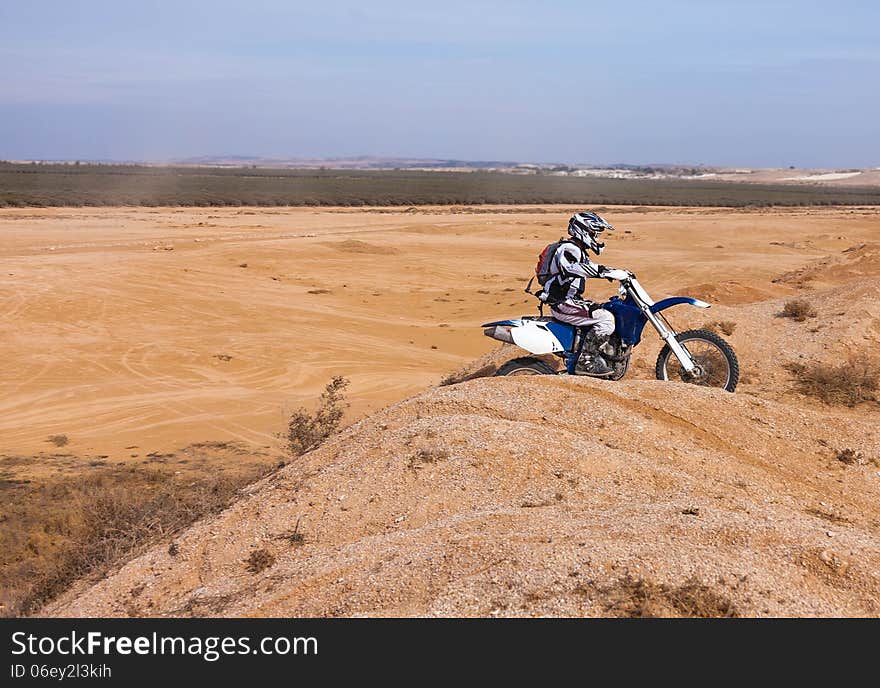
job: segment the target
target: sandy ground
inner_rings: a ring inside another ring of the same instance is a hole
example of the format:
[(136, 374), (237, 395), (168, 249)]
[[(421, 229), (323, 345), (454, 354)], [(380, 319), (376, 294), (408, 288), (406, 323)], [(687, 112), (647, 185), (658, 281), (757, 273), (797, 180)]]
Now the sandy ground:
[[(32, 455), (56, 450), (46, 437), (62, 434), (70, 439), (63, 452), (86, 461), (95, 455), (124, 460), (205, 441), (237, 441), (256, 448), (273, 448), (292, 408), (312, 403), (331, 375), (350, 377), (351, 419), (423, 390), (493, 346), (477, 326), (485, 321), (534, 311), (533, 300), (521, 291), (543, 244), (560, 236), (572, 208), (540, 208), (421, 208), (417, 210), (281, 209), (105, 209), (0, 210), (0, 312), (4, 331), (0, 340), (0, 453)], [(610, 265), (631, 268), (655, 297), (677, 293), (703, 297), (720, 305), (710, 315), (723, 319), (727, 309), (797, 293), (798, 286), (774, 278), (878, 236), (878, 209), (711, 210), (609, 208), (605, 214), (618, 228), (603, 259)], [(636, 353), (636, 374), (646, 374), (659, 346), (650, 338)], [(750, 336), (741, 330), (734, 336), (749, 381)], [(593, 295), (613, 293), (610, 284), (596, 280)]]
[[(46, 456), (17, 470), (54, 470), (46, 440), (51, 433), (69, 435), (67, 471), (96, 453), (127, 460), (200, 441), (238, 440), (258, 454), (273, 450), (289, 409), (312, 401), (332, 374), (351, 378), (351, 427), (249, 489), (239, 502), (140, 555), (100, 582), (82, 581), (42, 613), (61, 616), (652, 615), (880, 615), (880, 438), (877, 403), (833, 408), (795, 393), (786, 363), (872, 355), (880, 342), (880, 208), (776, 210), (608, 209), (604, 214), (621, 229), (610, 240), (606, 264), (633, 269), (652, 295), (688, 294), (714, 302), (711, 312), (680, 308), (671, 319), (681, 329), (714, 320), (729, 320), (744, 376), (736, 394), (649, 379), (659, 345), (650, 334), (637, 350), (630, 378), (619, 383), (551, 377), (478, 379), (431, 389), (446, 373), (479, 369), (512, 355), (481, 335), (479, 323), (533, 310), (521, 288), (543, 243), (558, 237), (571, 208), (368, 210), (162, 210), (4, 211), (0, 216), (4, 333), (0, 351), (2, 452)], [(800, 323), (777, 316), (793, 294), (810, 301), (820, 315)], [(611, 294), (611, 285), (596, 281), (594, 296)], [(847, 464), (836, 457), (848, 448), (858, 459)], [(217, 461), (241, 461), (240, 451)]]

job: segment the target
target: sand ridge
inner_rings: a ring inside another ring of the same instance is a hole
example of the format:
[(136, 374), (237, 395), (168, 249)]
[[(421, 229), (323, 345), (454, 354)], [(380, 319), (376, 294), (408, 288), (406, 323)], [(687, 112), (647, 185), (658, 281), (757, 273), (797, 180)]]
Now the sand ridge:
[[(427, 392), (374, 414), (252, 488), (241, 501), (219, 516), (199, 523), (176, 538), (173, 555), (165, 543), (130, 563), (106, 580), (80, 588), (43, 611), (50, 615), (298, 616), (417, 615), (626, 615), (626, 592), (635, 580), (673, 589), (698, 584), (738, 615), (876, 615), (880, 610), (880, 522), (877, 509), (878, 466), (844, 466), (818, 440), (855, 442), (869, 455), (878, 456), (880, 442), (872, 420), (811, 409), (796, 410), (776, 402), (673, 383), (634, 380), (614, 385), (581, 378), (481, 378)], [(254, 552), (270, 552), (272, 565), (256, 574), (247, 563)], [(657, 612), (679, 615), (674, 607)]]

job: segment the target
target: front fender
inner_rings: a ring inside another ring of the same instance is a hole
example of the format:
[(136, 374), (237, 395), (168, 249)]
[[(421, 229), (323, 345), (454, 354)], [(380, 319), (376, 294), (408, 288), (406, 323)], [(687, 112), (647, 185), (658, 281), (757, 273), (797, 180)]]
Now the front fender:
[(678, 304), (687, 304), (702, 308), (709, 308), (711, 304), (700, 300), (689, 297), (670, 297), (657, 302), (650, 307), (651, 313), (656, 313)]

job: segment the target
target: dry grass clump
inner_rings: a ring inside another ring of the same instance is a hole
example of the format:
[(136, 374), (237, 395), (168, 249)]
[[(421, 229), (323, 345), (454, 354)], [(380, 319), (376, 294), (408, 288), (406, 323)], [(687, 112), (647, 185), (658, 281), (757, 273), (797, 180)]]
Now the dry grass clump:
[(69, 439), (66, 435), (62, 434), (57, 434), (48, 436), (47, 441), (53, 444), (57, 447), (61, 447), (65, 446), (69, 443)]
[(423, 467), (423, 465), (445, 460), (449, 458), (449, 453), (446, 449), (436, 448), (422, 448), (410, 457), (408, 463), (408, 467), (415, 470)]
[(292, 415), (288, 423), (287, 438), (288, 451), (296, 457), (316, 448), (339, 429), (347, 404), (343, 403), (345, 398), (343, 393), (349, 382), (345, 377), (335, 376), (326, 386), (321, 396), (318, 408), (312, 413), (302, 407)]
[(808, 363), (790, 363), (786, 367), (795, 377), (798, 389), (803, 394), (819, 399), (828, 405), (844, 405), (853, 407), (863, 402), (878, 401), (877, 391), (880, 387), (880, 365), (877, 361), (852, 355), (849, 359), (837, 365), (818, 362)]
[[(0, 611), (0, 616), (19, 616), (31, 614), (82, 578), (104, 576), (110, 569), (181, 530), (202, 517), (221, 511), (234, 501), (242, 488), (266, 474), (276, 465), (243, 465), (231, 473), (215, 472), (181, 475), (161, 467), (109, 466), (103, 461), (92, 461), (87, 473), (35, 482), (0, 476)], [(337, 430), (343, 415), (342, 392), (349, 382), (338, 376), (326, 386), (318, 409), (313, 415), (301, 410), (290, 420), (288, 440), (292, 451), (298, 454), (313, 448)], [(247, 565), (255, 573), (272, 566), (271, 553), (256, 551)], [(205, 442), (192, 445), (186, 450), (244, 450), (234, 443)], [(171, 541), (167, 553), (174, 558), (180, 551), (178, 543)], [(297, 529), (290, 537), (291, 544), (301, 544), (303, 540)], [(150, 461), (162, 463), (167, 455), (149, 454)], [(52, 436), (55, 446), (64, 446), (60, 436)]]
[(734, 332), (736, 328), (736, 323), (732, 321), (713, 321), (703, 325), (701, 329), (708, 330), (715, 333), (727, 336), (731, 336)]
[(803, 322), (808, 319), (816, 316), (817, 312), (813, 306), (807, 301), (803, 299), (795, 299), (785, 303), (783, 309), (779, 315), (781, 317), (790, 318), (798, 322)]
[(269, 550), (262, 548), (252, 552), (245, 561), (248, 571), (253, 574), (257, 574), (273, 566), (275, 562), (275, 557)]
[[(864, 465), (870, 462), (865, 459), (863, 452), (850, 448), (846, 448), (841, 450), (837, 450), (835, 457), (838, 461), (848, 465)], [(872, 460), (871, 463), (876, 463), (876, 460)]]
[(305, 542), (305, 538), (304, 534), (300, 532), (300, 519), (298, 519), (293, 531), (276, 536), (277, 538), (285, 541), (290, 545), (296, 547), (303, 545)]
[(234, 476), (213, 474), (197, 478), (182, 478), (167, 471), (134, 467), (102, 466), (93, 469), (87, 474), (39, 483), (9, 480), (0, 481), (3, 527), (0, 531), (0, 616), (18, 616), (32, 613), (84, 576), (104, 574), (113, 566), (209, 514), (217, 513), (231, 503), (241, 488), (266, 473), (264, 468), (250, 468)]
[(679, 585), (658, 584), (642, 578), (634, 578), (628, 575), (601, 591), (607, 596), (606, 610), (615, 616), (635, 618), (678, 617), (701, 618), (737, 618), (739, 614), (732, 601), (695, 578), (690, 579)]

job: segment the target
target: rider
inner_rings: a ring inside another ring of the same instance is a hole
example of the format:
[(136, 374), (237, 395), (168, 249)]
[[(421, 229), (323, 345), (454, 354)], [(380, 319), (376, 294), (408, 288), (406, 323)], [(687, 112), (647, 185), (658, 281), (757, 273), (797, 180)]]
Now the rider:
[[(613, 352), (607, 340), (613, 334), (615, 327), (614, 316), (608, 311), (600, 308), (593, 302), (583, 298), (586, 278), (626, 279), (630, 273), (594, 263), (588, 258), (587, 250), (601, 256), (605, 244), (597, 240), (598, 235), (607, 230), (614, 230), (613, 226), (595, 212), (582, 212), (571, 216), (567, 230), (571, 238), (563, 241), (556, 250), (550, 268), (550, 276), (537, 296), (550, 305), (554, 319), (583, 328), (591, 328), (599, 350), (607, 355)], [(607, 361), (598, 353), (593, 353), (585, 364), (585, 371), (593, 375), (609, 375), (613, 372)]]

